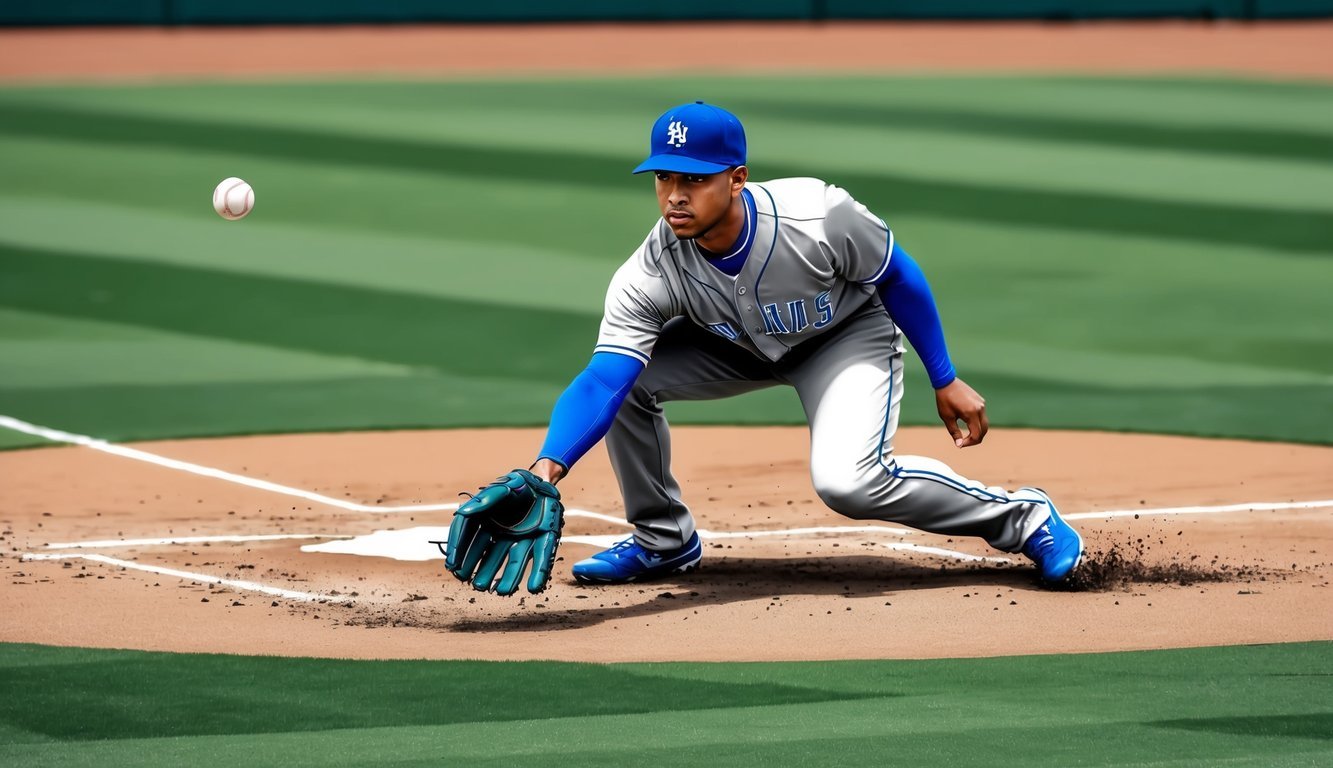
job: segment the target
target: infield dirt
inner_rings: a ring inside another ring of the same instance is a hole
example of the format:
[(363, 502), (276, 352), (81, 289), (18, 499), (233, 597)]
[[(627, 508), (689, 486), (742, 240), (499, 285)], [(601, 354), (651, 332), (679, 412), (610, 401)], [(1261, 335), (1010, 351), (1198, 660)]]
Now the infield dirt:
[[(1333, 511), (1314, 510), (1096, 517), (1076, 521), (1089, 545), (1093, 592), (1041, 589), (1021, 555), (1008, 563), (963, 561), (922, 550), (890, 549), (905, 544), (1001, 558), (981, 541), (887, 531), (753, 536), (760, 531), (859, 524), (827, 510), (809, 487), (804, 428), (684, 428), (675, 431), (678, 472), (702, 529), (748, 535), (706, 541), (703, 567), (694, 574), (644, 586), (581, 588), (569, 576), (570, 563), (595, 551), (587, 544), (565, 543), (548, 592), (512, 599), (476, 592), (444, 573), (441, 562), (301, 551), (311, 540), (49, 548), (86, 540), (281, 534), (359, 536), (382, 530), (447, 526), (451, 514), (350, 512), (82, 448), (50, 448), (0, 453), (2, 540), (6, 554), (0, 641), (164, 650), (378, 658), (539, 658), (600, 661), (904, 658), (1114, 650), (1333, 639)], [(1333, 448), (1135, 435), (997, 430), (978, 448), (956, 451), (943, 429), (914, 428), (899, 433), (900, 452), (941, 456), (967, 476), (1011, 487), (1030, 481), (1044, 485), (1068, 513), (1333, 498)], [(160, 442), (138, 446), (153, 453), (375, 506), (446, 502), (529, 455), (542, 438), (536, 429), (429, 432), (357, 433)], [(83, 560), (24, 562), (23, 553), (104, 554), (141, 564), (350, 599), (350, 604), (303, 602)], [(605, 454), (599, 447), (561, 485), (570, 506), (618, 517), (621, 505)], [(566, 535), (624, 534), (623, 525), (571, 516)], [(771, 447), (766, 460), (747, 459), (756, 439)]]

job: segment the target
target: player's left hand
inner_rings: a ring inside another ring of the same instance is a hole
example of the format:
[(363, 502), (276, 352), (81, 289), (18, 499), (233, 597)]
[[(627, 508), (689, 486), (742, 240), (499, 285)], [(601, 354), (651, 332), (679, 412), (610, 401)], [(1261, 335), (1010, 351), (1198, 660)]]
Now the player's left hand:
[(563, 506), (555, 486), (526, 470), (516, 469), (483, 488), (456, 511), (450, 530), (446, 550), (446, 568), (461, 581), (470, 581), (475, 589), (482, 591), (492, 590), (501, 595), (512, 595), (523, 581), (524, 571), (530, 569), (526, 583), (528, 591), (535, 594), (543, 590), (549, 580), (563, 524)]
[[(963, 448), (981, 443), (989, 429), (984, 398), (960, 378), (956, 378), (949, 384), (936, 390), (937, 411), (958, 448)], [(960, 420), (967, 425), (967, 434), (963, 433), (959, 426)]]

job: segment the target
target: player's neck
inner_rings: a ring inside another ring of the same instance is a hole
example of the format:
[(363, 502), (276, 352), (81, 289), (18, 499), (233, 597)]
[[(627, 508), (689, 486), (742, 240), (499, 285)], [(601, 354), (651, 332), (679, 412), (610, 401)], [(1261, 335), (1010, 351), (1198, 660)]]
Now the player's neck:
[(723, 220), (713, 227), (703, 235), (695, 239), (695, 244), (706, 251), (716, 254), (725, 254), (735, 243), (739, 237), (745, 225), (746, 216), (745, 203), (742, 195), (737, 195), (732, 202)]

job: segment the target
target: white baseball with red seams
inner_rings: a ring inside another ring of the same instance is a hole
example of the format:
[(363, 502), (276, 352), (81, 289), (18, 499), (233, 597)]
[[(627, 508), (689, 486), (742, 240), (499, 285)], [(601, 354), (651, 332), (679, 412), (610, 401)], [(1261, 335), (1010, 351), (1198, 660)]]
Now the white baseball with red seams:
[(253, 210), (255, 199), (254, 192), (251, 186), (243, 180), (235, 177), (229, 177), (218, 184), (213, 193), (213, 205), (216, 212), (225, 219), (236, 220), (243, 218)]

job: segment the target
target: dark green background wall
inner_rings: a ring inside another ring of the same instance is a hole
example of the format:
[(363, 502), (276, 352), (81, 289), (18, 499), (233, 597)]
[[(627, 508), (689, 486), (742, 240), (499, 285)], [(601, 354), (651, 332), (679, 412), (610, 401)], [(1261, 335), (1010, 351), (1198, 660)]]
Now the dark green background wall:
[[(980, 19), (1019, 18), (1054, 19), (1083, 19), (1129, 17), (1140, 18), (1182, 17), (1189, 18), (1245, 18), (1249, 9), (1246, 0), (1006, 0), (999, 2), (987, 0), (825, 0), (829, 18)], [(1333, 10), (1333, 2), (1326, 2), (1326, 10)]]
[(1333, 0), (1005, 0), (770, 0), (760, 3), (749, 0), (675, 0), (665, 3), (627, 3), (620, 0), (424, 0), (320, 0), (233, 0), (227, 3), (199, 0), (0, 0), (0, 25), (114, 24), (323, 23), (438, 21), (443, 22), (723, 20), (728, 19), (982, 19), (1005, 18), (1048, 19), (1134, 18), (1303, 18), (1333, 16)]

